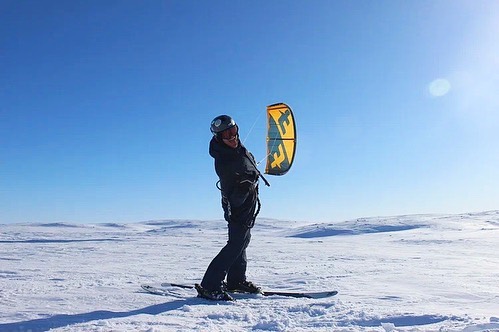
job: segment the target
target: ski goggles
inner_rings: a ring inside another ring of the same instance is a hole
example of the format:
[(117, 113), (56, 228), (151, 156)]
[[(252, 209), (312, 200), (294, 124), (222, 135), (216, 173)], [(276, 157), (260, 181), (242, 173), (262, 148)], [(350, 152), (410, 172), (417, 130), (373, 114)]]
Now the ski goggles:
[(222, 139), (230, 140), (237, 136), (238, 134), (238, 128), (237, 126), (233, 126), (233, 127), (227, 129), (219, 133)]

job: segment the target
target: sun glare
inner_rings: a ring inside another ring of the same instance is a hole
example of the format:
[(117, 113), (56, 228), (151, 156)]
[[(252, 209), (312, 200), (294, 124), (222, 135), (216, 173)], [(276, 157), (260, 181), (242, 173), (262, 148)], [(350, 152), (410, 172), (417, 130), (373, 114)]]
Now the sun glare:
[(437, 97), (441, 97), (445, 95), (451, 90), (451, 86), (450, 82), (446, 79), (440, 78), (433, 80), (429, 85), (429, 91), (432, 96)]

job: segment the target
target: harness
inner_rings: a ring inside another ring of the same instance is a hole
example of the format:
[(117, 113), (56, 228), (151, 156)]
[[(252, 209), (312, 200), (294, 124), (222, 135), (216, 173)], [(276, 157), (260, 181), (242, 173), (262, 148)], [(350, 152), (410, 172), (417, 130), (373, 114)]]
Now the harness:
[[(261, 208), (261, 203), (257, 192), (257, 207), (253, 216), (250, 220), (246, 225), (248, 228), (252, 228), (254, 225)], [(226, 203), (227, 207), (229, 220), (230, 220), (231, 214), (231, 208), (230, 203), (227, 196), (220, 186), (219, 187), (220, 181), (219, 179), (216, 183), (216, 187), (220, 190), (222, 197), (222, 201)]]
[[(265, 184), (265, 185), (270, 187), (270, 184), (265, 178), (259, 170), (253, 157), (245, 147), (244, 149), (244, 157), (248, 159), (253, 166), (256, 171), (257, 175), (257, 179), (261, 178)], [(257, 194), (256, 192), (256, 202), (257, 204), (254, 215), (252, 217), (246, 224), (247, 228), (251, 228), (254, 226), (256, 218), (259, 213), (261, 208), (261, 204), (258, 193), (258, 184), (256, 187)], [(230, 203), (226, 194), (222, 189), (220, 183), (220, 179), (216, 183), (216, 187), (221, 191), (222, 199), (222, 203), (225, 203), (227, 207), (227, 211), (226, 212), (228, 215), (226, 219), (229, 220), (231, 219), (231, 208)]]

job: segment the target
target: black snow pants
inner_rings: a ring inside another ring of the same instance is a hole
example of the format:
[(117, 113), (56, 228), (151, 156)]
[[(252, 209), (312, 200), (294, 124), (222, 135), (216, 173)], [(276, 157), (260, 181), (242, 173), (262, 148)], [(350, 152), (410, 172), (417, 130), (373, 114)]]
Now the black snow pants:
[(247, 265), (246, 248), (248, 247), (251, 237), (251, 228), (239, 223), (228, 222), (228, 242), (221, 250), (217, 256), (213, 259), (204, 275), (201, 286), (208, 290), (216, 290), (221, 289), (222, 283), (227, 275), (227, 284), (233, 285), (246, 280), (246, 269)]

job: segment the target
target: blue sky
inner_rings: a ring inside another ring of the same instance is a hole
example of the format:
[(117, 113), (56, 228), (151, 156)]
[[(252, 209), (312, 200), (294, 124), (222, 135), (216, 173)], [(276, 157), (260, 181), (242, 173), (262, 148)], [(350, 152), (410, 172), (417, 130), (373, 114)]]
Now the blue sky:
[(298, 141), (295, 163), (289, 173), (281, 177), (268, 177), (272, 188), (261, 187), (262, 217), (312, 221), (338, 221), (354, 217), (422, 213), (454, 213), (499, 209), (499, 86), (499, 3), (493, 1), (175, 1), (1, 1), (0, 6), (0, 223), (27, 222), (127, 222), (170, 218), (211, 219), (222, 218), (217, 180), (208, 150), (210, 120), (220, 114), (230, 114), (238, 122), (242, 139), (259, 161), (265, 157), (265, 106), (282, 101), (291, 106), (296, 116)]

